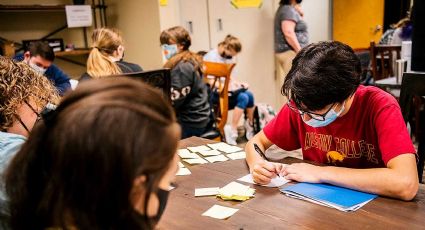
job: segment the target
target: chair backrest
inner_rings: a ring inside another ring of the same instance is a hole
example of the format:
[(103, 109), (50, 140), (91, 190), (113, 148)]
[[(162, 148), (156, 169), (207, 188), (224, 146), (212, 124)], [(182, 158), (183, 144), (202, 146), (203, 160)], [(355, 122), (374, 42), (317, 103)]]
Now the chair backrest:
[(230, 80), (230, 76), (235, 64), (230, 64), (210, 62), (203, 62), (203, 74), (205, 82), (210, 86), (212, 92), (216, 90), (219, 96), (217, 105), (214, 105), (214, 111), (215, 119), (217, 127), (223, 137), (224, 135), (224, 127), (227, 121), (228, 113), (228, 91)]
[(150, 85), (156, 88), (157, 88), (161, 89), (165, 97), (171, 102), (171, 84), (170, 69), (166, 68), (162, 69), (160, 69), (145, 71), (128, 73), (124, 73), (116, 76), (123, 76), (132, 78), (137, 79)]
[(373, 40), (370, 44), (370, 58), (371, 62), (372, 74), (374, 81), (394, 76), (393, 65), (393, 61), (400, 58), (401, 49), (401, 45), (376, 45)]
[[(409, 119), (409, 115), (411, 110), (414, 97), (416, 97), (422, 100), (422, 96), (425, 96), (425, 72), (420, 73), (418, 72), (407, 72), (403, 74), (401, 90), (399, 101), (403, 116), (406, 123)], [(418, 157), (419, 155), (418, 168), (419, 179), (422, 183), (422, 177), (424, 165), (425, 153), (425, 132), (421, 132), (417, 138), (418, 142)], [(422, 129), (425, 128), (425, 121), (424, 116), (420, 116), (415, 118), (418, 119), (420, 118), (419, 127), (415, 127), (418, 129)]]

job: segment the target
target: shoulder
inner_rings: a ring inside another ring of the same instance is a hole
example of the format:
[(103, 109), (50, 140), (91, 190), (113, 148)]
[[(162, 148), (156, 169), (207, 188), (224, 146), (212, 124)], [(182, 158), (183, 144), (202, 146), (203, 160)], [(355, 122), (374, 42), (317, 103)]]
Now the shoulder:
[(217, 49), (213, 49), (211, 50), (206, 54), (205, 55), (203, 58), (204, 61), (208, 61), (215, 62), (221, 58), (219, 54)]
[(355, 100), (359, 100), (356, 104), (360, 107), (368, 109), (368, 110), (372, 110), (372, 112), (378, 112), (385, 108), (392, 106), (399, 108), (399, 105), (397, 101), (393, 96), (386, 92), (376, 87), (372, 86), (359, 86), (357, 90), (356, 91)]
[(144, 70), (140, 67), (140, 66), (134, 63), (131, 63), (123, 61), (119, 61), (115, 63), (119, 66), (119, 67), (123, 73), (139, 72)]
[(9, 159), (18, 152), (22, 145), (25, 143), (26, 139), (25, 137), (21, 135), (4, 132), (0, 132), (0, 163), (2, 164)]

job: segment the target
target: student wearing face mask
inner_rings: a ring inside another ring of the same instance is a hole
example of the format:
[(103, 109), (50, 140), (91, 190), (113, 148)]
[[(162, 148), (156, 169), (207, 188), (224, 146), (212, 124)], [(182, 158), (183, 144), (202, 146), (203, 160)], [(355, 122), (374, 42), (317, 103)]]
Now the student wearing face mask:
[(60, 68), (53, 64), (55, 57), (54, 53), (52, 49), (47, 42), (41, 41), (32, 42), (24, 53), (16, 55), (14, 59), (18, 61), (23, 61), (36, 71), (42, 75), (46, 76), (49, 80), (53, 82), (58, 91), (60, 95), (62, 95), (71, 88), (70, 79)]
[[(393, 96), (376, 87), (359, 85), (361, 72), (360, 61), (349, 46), (338, 42), (319, 42), (303, 48), (297, 55), (282, 87), (282, 94), (290, 99), (288, 103), (271, 122), (246, 145), (247, 161), (255, 181), (261, 184), (266, 184), (278, 174), (295, 181), (314, 183), (327, 183), (404, 200), (412, 200), (418, 191), (418, 177), (416, 163), (416, 152), (409, 135), (398, 104)], [(282, 164), (265, 161), (253, 148), (256, 143), (263, 152), (273, 144), (289, 151), (301, 148), (304, 160), (312, 161), (323, 165), (319, 166), (304, 163), (300, 163), (283, 166)]]
[[(233, 109), (231, 125), (226, 125), (224, 128), (226, 142), (230, 144), (237, 145), (236, 140), (238, 136), (237, 128), (239, 121), (244, 113), (245, 111), (248, 119), (244, 123), (246, 131), (246, 138), (249, 140), (254, 136), (253, 127), (254, 96), (248, 89), (249, 85), (244, 82), (239, 82), (234, 79), (238, 76), (233, 70), (229, 86), (229, 110)], [(217, 48), (210, 51), (204, 55), (203, 60), (208, 62), (229, 63), (235, 63), (235, 56), (241, 52), (242, 46), (238, 38), (228, 34), (223, 41), (219, 43)]]
[(0, 229), (3, 229), (4, 219), (8, 216), (7, 205), (7, 198), (5, 195), (3, 179), (3, 172), (9, 164), (11, 160), (19, 150), (26, 140), (48, 102), (57, 103), (59, 98), (55, 88), (47, 78), (36, 72), (24, 62), (17, 62), (5, 57), (0, 57), (0, 94), (2, 95), (0, 98), (0, 188)]
[(200, 136), (206, 132), (210, 123), (210, 108), (208, 100), (208, 89), (203, 80), (201, 71), (202, 63), (201, 57), (189, 50), (191, 43), (191, 39), (188, 32), (182, 27), (178, 26), (162, 31), (160, 37), (160, 41), (163, 51), (163, 56), (165, 61), (164, 68), (171, 68), (171, 94), (173, 106), (176, 112), (177, 119), (182, 128), (182, 138), (193, 136)]
[(165, 209), (168, 198), (170, 185), (178, 168), (177, 144), (180, 137), (180, 128), (176, 121), (173, 109), (160, 93), (149, 86), (138, 81), (126, 78), (105, 78), (84, 82), (74, 91), (66, 95), (56, 110), (45, 115), (39, 124), (35, 127), (28, 140), (12, 161), (5, 175), (7, 193), (10, 200), (11, 229), (32, 229), (36, 230), (59, 229), (154, 229)]
[(92, 36), (92, 49), (89, 55), (87, 62), (87, 72), (81, 76), (80, 80), (87, 80), (95, 78), (99, 78), (111, 75), (117, 75), (123, 73), (127, 73), (143, 71), (141, 67), (136, 64), (123, 61), (124, 53), (125, 49), (124, 46), (124, 42), (121, 34), (118, 30), (109, 28), (100, 28), (94, 30)]

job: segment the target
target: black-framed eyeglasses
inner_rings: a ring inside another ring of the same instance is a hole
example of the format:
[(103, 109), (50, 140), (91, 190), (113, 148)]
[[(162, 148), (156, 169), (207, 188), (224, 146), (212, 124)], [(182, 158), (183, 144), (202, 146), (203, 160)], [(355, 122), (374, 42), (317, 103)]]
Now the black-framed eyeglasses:
[(320, 121), (324, 121), (326, 120), (326, 116), (330, 111), (336, 104), (337, 103), (333, 103), (327, 111), (323, 114), (319, 114), (311, 112), (305, 111), (296, 107), (297, 106), (292, 105), (291, 100), (290, 99), (287, 103), (287, 106), (293, 111), (299, 114), (301, 117), (305, 114), (309, 115), (311, 118)]
[(38, 112), (26, 101), (23, 102), (37, 115), (37, 117), (36, 122), (40, 120), (41, 118), (41, 113)]

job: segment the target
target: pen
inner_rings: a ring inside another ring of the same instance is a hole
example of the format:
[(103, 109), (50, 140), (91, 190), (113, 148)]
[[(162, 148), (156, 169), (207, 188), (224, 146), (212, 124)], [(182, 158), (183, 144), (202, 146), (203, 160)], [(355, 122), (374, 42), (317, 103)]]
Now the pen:
[[(255, 142), (253, 145), (254, 145), (254, 150), (255, 148), (256, 152), (260, 154), (262, 158), (268, 161), (270, 161), (263, 152), (258, 146)], [(280, 176), (277, 172), (276, 175), (277, 177), (281, 177)]]
[(268, 161), (270, 161), (265, 155), (262, 151), (255, 142), (253, 145), (254, 145), (254, 149), (255, 149), (257, 153), (259, 153), (261, 157)]

